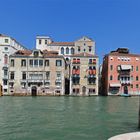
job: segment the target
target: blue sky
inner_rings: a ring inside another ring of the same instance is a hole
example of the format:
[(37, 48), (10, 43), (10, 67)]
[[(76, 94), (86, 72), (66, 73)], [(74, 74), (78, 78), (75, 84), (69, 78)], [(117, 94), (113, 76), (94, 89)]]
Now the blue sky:
[(52, 37), (56, 41), (73, 41), (79, 38), (84, 35), (91, 37), (92, 39), (96, 41), (96, 51), (102, 61), (103, 55), (119, 47), (125, 47), (129, 48), (132, 53), (140, 53), (140, 6), (140, 0), (0, 0), (0, 33), (2, 33), (11, 36), (16, 39), (24, 45), (29, 48), (35, 48), (35, 39), (36, 35), (48, 35)]

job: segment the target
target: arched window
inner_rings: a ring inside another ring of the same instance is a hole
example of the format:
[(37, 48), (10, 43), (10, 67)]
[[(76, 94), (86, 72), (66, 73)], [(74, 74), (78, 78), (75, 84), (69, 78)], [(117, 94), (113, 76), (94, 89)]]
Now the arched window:
[(75, 52), (74, 48), (71, 48), (71, 54), (74, 54)]
[(8, 64), (8, 55), (6, 53), (4, 56), (4, 64)]
[(69, 54), (69, 48), (66, 48), (66, 54)]
[(61, 54), (64, 54), (64, 48), (62, 46), (61, 50)]

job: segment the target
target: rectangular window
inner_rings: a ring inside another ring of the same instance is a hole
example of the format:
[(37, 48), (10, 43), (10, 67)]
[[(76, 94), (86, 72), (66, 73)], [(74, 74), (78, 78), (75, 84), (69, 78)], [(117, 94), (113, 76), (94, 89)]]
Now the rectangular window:
[(29, 60), (29, 65), (32, 66), (33, 66), (33, 60)]
[(10, 79), (13, 80), (14, 78), (14, 72), (11, 72), (10, 75)]
[(110, 65), (110, 70), (113, 70), (113, 65)]
[(46, 73), (46, 80), (50, 80), (50, 72), (48, 70)]
[(49, 66), (49, 60), (45, 60), (45, 66)]
[(7, 51), (8, 49), (8, 47), (5, 47), (4, 50)]
[(35, 59), (34, 62), (34, 66), (38, 66), (38, 59)]
[(131, 66), (131, 71), (133, 71), (133, 66)]
[(45, 40), (45, 44), (47, 44), (47, 40)]
[(26, 80), (26, 72), (23, 72), (22, 75), (22, 79), (25, 80)]
[(131, 84), (131, 88), (133, 88), (133, 84)]
[(111, 80), (113, 80), (113, 76), (111, 74), (110, 79)]
[(3, 83), (5, 85), (7, 85), (7, 80), (4, 80)]
[(92, 59), (89, 59), (89, 64), (92, 64)]
[(4, 71), (4, 76), (7, 76), (8, 74), (8, 70), (6, 68)]
[(10, 41), (7, 39), (5, 39), (5, 43), (8, 43)]
[(21, 66), (24, 67), (26, 66), (26, 61), (27, 60), (23, 59), (21, 61)]
[(39, 39), (39, 44), (41, 44), (41, 39)]
[(61, 77), (61, 73), (62, 72), (58, 71), (56, 73), (57, 80), (58, 78), (60, 81)]
[(136, 88), (139, 88), (139, 86), (140, 85), (136, 84)]
[(56, 60), (56, 66), (62, 66), (62, 60)]
[(39, 60), (39, 66), (43, 66), (43, 60)]
[(14, 59), (11, 59), (11, 67), (14, 67)]
[(136, 66), (136, 71), (138, 71), (138, 66)]
[(139, 79), (137, 75), (136, 77), (136, 81), (140, 80)]

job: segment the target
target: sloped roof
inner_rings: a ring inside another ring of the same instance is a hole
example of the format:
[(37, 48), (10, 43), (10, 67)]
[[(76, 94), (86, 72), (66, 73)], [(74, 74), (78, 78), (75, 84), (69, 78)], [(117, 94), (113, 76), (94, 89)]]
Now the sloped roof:
[(30, 50), (20, 50), (16, 51), (13, 55), (15, 56), (19, 55), (28, 56), (33, 52)]

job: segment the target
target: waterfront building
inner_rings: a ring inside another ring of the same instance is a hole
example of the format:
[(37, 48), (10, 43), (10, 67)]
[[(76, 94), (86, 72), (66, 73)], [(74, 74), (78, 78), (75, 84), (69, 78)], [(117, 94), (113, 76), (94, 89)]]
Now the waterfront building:
[(2, 91), (3, 95), (9, 94), (8, 93), (8, 75), (9, 59), (9, 55), (10, 55), (17, 51), (18, 50), (23, 50), (26, 48), (14, 39), (11, 37), (1, 34), (0, 35), (0, 71), (1, 69), (0, 76), (0, 83), (2, 86)]
[(54, 42), (50, 37), (46, 36), (37, 36), (36, 39), (36, 49), (40, 49), (42, 50), (46, 49), (50, 51), (58, 51), (59, 55), (61, 55), (65, 58), (67, 66), (67, 74), (65, 82), (66, 86), (66, 94), (75, 95), (98, 95), (98, 57), (96, 56), (95, 49), (95, 41), (88, 37), (84, 36), (77, 40), (73, 42)]
[(77, 54), (71, 56), (71, 67), (70, 65), (71, 70), (70, 87), (70, 94), (73, 95), (84, 95), (88, 96), (93, 95), (98, 95), (98, 57), (92, 54), (89, 54), (85, 52)]
[(63, 56), (62, 55), (58, 55), (58, 51), (51, 51), (43, 50), (45, 51), (35, 50), (31, 51), (27, 50), (21, 50), (23, 51), (18, 51), (12, 55), (10, 57), (9, 79), (9, 95), (64, 95), (65, 93), (65, 60)]
[(129, 50), (125, 48), (119, 48), (115, 51), (113, 51), (106, 55), (105, 56), (103, 59), (102, 76), (102, 90), (101, 94), (104, 95), (119, 95), (123, 93), (128, 94), (135, 95), (139, 94), (140, 90), (140, 74), (139, 76), (140, 70), (140, 55), (134, 54), (129, 53)]

